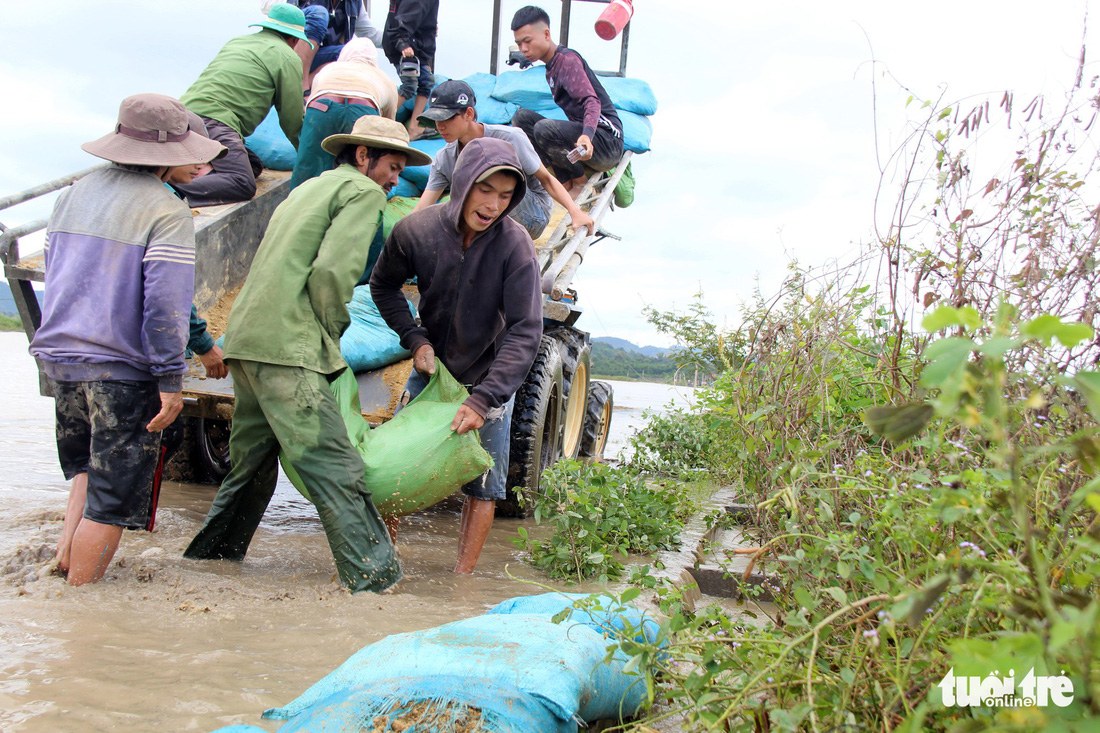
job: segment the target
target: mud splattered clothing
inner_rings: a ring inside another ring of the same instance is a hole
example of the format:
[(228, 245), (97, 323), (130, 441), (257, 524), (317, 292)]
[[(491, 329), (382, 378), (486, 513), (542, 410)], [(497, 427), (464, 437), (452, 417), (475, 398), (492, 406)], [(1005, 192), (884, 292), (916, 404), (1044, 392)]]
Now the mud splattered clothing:
[[(372, 297), (387, 324), (400, 336), (402, 345), (413, 352), (427, 343), (460, 383), (473, 386), (465, 405), (485, 418), (488, 412), (505, 404), (522, 384), (536, 355), (542, 336), (542, 291), (533, 242), (522, 226), (507, 215), (523, 200), (527, 182), (521, 177), (510, 202), (488, 229), (476, 235), (465, 249), (460, 225), (463, 208), (477, 177), (493, 166), (505, 165), (522, 170), (514, 147), (502, 140), (484, 137), (469, 142), (460, 154), (451, 180), (451, 201), (414, 212), (396, 224), (379, 257), (370, 280)], [(414, 321), (401, 288), (406, 280), (415, 276), (418, 281), (420, 326)]]
[(184, 553), (189, 558), (242, 560), (275, 488), (280, 450), (302, 479), (319, 513), (342, 583), (352, 591), (382, 591), (403, 577), (386, 529), (365, 486), (363, 459), (350, 443), (345, 424), (324, 375), (308, 369), (232, 359), (228, 365), (234, 382), (235, 403), (230, 446), (231, 469), (214, 500), (204, 526)]
[(340, 337), (350, 322), (346, 304), (365, 266), (369, 247), (386, 201), (382, 188), (350, 165), (342, 165), (298, 186), (274, 213), (227, 325), (224, 353), (234, 384), (235, 404), (230, 440), (231, 470), (221, 486), (203, 526), (184, 554), (189, 558), (242, 560), (274, 491), (280, 450), (298, 472), (318, 511), (342, 581), (352, 591), (382, 591), (401, 578), (395, 551), (365, 485), (363, 460), (352, 446), (328, 380), (347, 367), (339, 352)]
[(51, 387), (55, 397), (56, 437), (59, 460), (66, 479), (71, 481), (77, 474), (88, 473), (87, 493), (83, 517), (99, 523), (131, 529), (150, 529), (153, 511), (154, 477), (160, 453), (160, 433), (149, 433), (145, 427), (159, 412), (161, 405), (156, 383), (149, 381), (103, 381), (63, 382), (51, 381)]
[(152, 174), (113, 166), (86, 176), (60, 195), (48, 224), (45, 251), (46, 278), (42, 325), (30, 343), (30, 353), (42, 361), (48, 377), (62, 381), (132, 380), (158, 382), (159, 392), (180, 392), (185, 365), (184, 354), (194, 287), (194, 230), (190, 210)]

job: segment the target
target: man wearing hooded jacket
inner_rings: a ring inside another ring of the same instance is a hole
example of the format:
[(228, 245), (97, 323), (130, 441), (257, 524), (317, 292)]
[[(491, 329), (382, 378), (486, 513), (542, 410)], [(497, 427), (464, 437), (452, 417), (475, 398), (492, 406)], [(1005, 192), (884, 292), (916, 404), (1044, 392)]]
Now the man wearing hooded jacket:
[[(458, 380), (470, 388), (470, 396), (459, 409), (451, 429), (460, 434), (479, 428), (482, 445), (494, 459), (494, 468), (465, 487), (456, 573), (472, 573), (493, 521), (496, 500), (505, 496), (512, 403), (536, 356), (542, 336), (542, 295), (534, 245), (524, 227), (506, 215), (519, 204), (526, 192), (526, 180), (513, 146), (502, 140), (481, 137), (468, 143), (459, 154), (451, 181), (451, 201), (414, 212), (396, 224), (376, 264), (370, 281), (372, 297), (384, 319), (414, 356), (414, 371), (406, 388), (415, 396), (434, 372), (437, 357)], [(414, 321), (400, 287), (414, 275), (419, 283), (421, 326)]]

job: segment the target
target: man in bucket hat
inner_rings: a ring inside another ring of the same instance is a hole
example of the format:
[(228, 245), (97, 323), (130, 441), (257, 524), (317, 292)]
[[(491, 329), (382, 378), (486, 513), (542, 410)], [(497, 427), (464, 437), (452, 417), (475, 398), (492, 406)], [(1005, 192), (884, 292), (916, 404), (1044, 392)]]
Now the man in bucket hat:
[(181, 386), (194, 281), (195, 237), (190, 209), (163, 184), (178, 168), (207, 163), (225, 152), (223, 145), (189, 131), (187, 111), (178, 100), (158, 94), (140, 94), (123, 99), (115, 132), (82, 146), (85, 151), (115, 163), (76, 182), (58, 198), (47, 227), (45, 293), (42, 323), (31, 342), (29, 351), (41, 361), (55, 398), (58, 453), (62, 468), (72, 487), (57, 556), (59, 568), (74, 586), (100, 579), (112, 560), (124, 528), (144, 529), (151, 521), (153, 476), (159, 455), (160, 431), (172, 423), (182, 409)]
[(387, 118), (366, 115), (358, 120), (350, 133), (327, 137), (322, 146), (336, 156), (335, 168), (303, 183), (276, 209), (228, 321), (224, 354), (234, 381), (235, 409), (230, 441), (231, 469), (220, 488), (204, 524), (184, 554), (188, 558), (242, 560), (274, 490), (280, 451), (300, 476), (320, 515), (341, 580), (352, 591), (382, 591), (400, 579), (401, 573), (390, 538), (365, 486), (363, 460), (353, 447), (329, 384), (347, 365), (340, 354), (340, 337), (351, 321), (346, 306), (365, 267), (369, 247), (385, 206), (386, 196), (406, 164), (424, 165), (430, 157), (410, 147), (404, 126)]
[(243, 140), (253, 133), (273, 105), (277, 111), (281, 128), (296, 149), (303, 119), (302, 90), (303, 74), (301, 58), (292, 50), (299, 41), (306, 42), (304, 14), (300, 9), (286, 2), (272, 6), (267, 17), (251, 26), (262, 28), (259, 32), (229, 40), (181, 98), (188, 109), (202, 117), (211, 138), (224, 144), (231, 151), (221, 167), (222, 171), (235, 174), (214, 178), (200, 177), (190, 184), (177, 186), (192, 207), (230, 203), (251, 199), (256, 192), (255, 177), (263, 164), (253, 166)]

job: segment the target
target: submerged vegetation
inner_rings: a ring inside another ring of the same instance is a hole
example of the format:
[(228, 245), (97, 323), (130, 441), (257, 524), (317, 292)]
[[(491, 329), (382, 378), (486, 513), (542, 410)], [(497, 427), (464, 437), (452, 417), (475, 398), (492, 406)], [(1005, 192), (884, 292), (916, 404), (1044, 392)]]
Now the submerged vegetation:
[[(716, 608), (690, 613), (676, 590), (642, 571), (631, 580), (654, 596), (667, 616), (655, 644), (625, 637), (618, 641), (647, 685), (653, 709), (642, 723), (677, 714), (698, 730), (1096, 730), (1100, 723), (1100, 426), (1100, 341), (1093, 328), (1098, 308), (1100, 191), (1086, 180), (1100, 161), (1089, 135), (1100, 108), (1097, 79), (1084, 79), (1083, 68), (1063, 107), (1051, 115), (1040, 98), (1022, 106), (1010, 94), (969, 108), (925, 103), (909, 139), (890, 161), (902, 171), (896, 205), (884, 215), (875, 242), (853, 263), (812, 270), (793, 265), (780, 293), (767, 299), (758, 292), (731, 333), (717, 328), (700, 295), (686, 313), (649, 311), (650, 322), (678, 340), (683, 367), (695, 361), (717, 375), (695, 411), (654, 419), (636, 439), (633, 465), (619, 469), (553, 468), (549, 482), (568, 498), (539, 517), (557, 523), (559, 533), (531, 553), (544, 568), (570, 556), (567, 526), (596, 511), (588, 502), (608, 485), (646, 486), (645, 477), (709, 477), (741, 487), (743, 501), (754, 506), (755, 566), (777, 579), (773, 615), (760, 625), (737, 622)], [(950, 671), (956, 677), (1015, 677), (1017, 691), (1028, 670), (1072, 684), (1072, 702), (1042, 705), (948, 705), (939, 684)], [(1009, 139), (1011, 153), (1002, 168), (986, 169), (973, 153), (979, 131)], [(646, 495), (648, 518), (676, 526), (677, 505)], [(586, 577), (598, 576), (610, 556), (590, 544)], [(647, 527), (643, 532), (657, 547), (666, 540)], [(633, 516), (630, 506), (616, 507), (611, 516)], [(617, 541), (614, 550), (645, 549)]]

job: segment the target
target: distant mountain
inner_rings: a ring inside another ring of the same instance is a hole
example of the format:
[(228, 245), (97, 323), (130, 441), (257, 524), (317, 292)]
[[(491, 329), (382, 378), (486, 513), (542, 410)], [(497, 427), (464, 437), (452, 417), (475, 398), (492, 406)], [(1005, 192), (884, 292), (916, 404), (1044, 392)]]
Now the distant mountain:
[(601, 343), (616, 349), (649, 357), (658, 357), (665, 356), (671, 353), (671, 349), (662, 347), (650, 346), (640, 347), (627, 340), (615, 337), (593, 337), (593, 343)]

